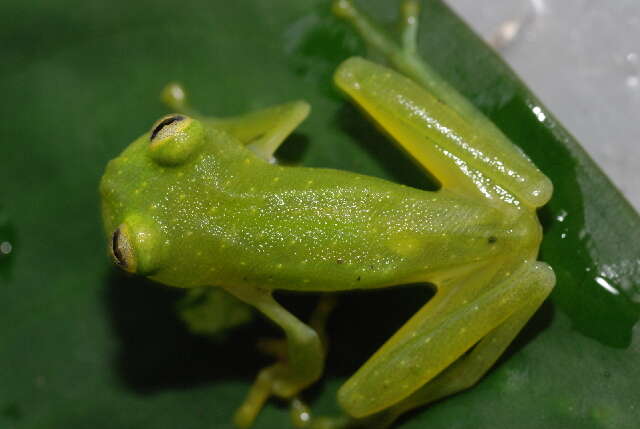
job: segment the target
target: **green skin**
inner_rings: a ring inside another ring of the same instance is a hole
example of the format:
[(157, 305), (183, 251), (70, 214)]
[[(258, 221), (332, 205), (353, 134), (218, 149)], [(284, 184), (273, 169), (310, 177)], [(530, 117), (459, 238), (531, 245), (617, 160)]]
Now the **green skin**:
[[(310, 110), (305, 102), (293, 102), (234, 118), (219, 119), (193, 118), (177, 113), (162, 119), (109, 163), (101, 183), (103, 219), (113, 261), (122, 268), (171, 286), (186, 288), (217, 286), (256, 308), (283, 328), (288, 342), (275, 346), (279, 361), (262, 371), (234, 420), (239, 427), (249, 427), (270, 395), (293, 399), (294, 421), (299, 426), (323, 428), (389, 426), (401, 413), (470, 386), (486, 372), (549, 293), (555, 281), (550, 267), (535, 261), (542, 233), (534, 210), (549, 200), (552, 190), (550, 181), (483, 116), (431, 73), (427, 82), (419, 78), (427, 66), (416, 69), (402, 64), (415, 55), (409, 51), (396, 66), (415, 80), (357, 57), (345, 61), (336, 72), (335, 83), (443, 185), (438, 192), (427, 192), (370, 177), (338, 170), (280, 166), (272, 162), (274, 151)], [(280, 306), (270, 295), (273, 290), (325, 292), (386, 287), (415, 282), (433, 283), (439, 291), (341, 388), (338, 399), (349, 417), (309, 420), (306, 408), (295, 396), (321, 376), (323, 365), (322, 325), (305, 325)], [(371, 43), (384, 50), (370, 24), (347, 1), (336, 2), (336, 12), (351, 20)], [(171, 86), (165, 95), (175, 109), (189, 112), (181, 87)], [(405, 2), (403, 12), (407, 18), (418, 13), (414, 2)], [(407, 24), (405, 34), (416, 30)]]

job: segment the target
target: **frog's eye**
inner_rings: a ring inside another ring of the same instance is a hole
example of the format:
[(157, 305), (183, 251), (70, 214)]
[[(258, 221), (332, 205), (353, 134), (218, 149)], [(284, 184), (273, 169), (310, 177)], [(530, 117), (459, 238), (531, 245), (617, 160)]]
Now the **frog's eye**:
[(160, 268), (165, 259), (166, 247), (166, 240), (163, 239), (163, 235), (153, 220), (142, 216), (132, 215), (127, 218), (123, 223), (118, 226), (111, 236), (110, 251), (114, 263), (127, 272), (148, 275)]
[(156, 138), (161, 131), (165, 130), (165, 132), (172, 128), (168, 126), (177, 122), (185, 120), (186, 118), (185, 116), (176, 114), (177, 115), (170, 115), (160, 120), (154, 127), (151, 132), (150, 139), (152, 142)]
[(151, 130), (150, 135), (149, 154), (153, 160), (162, 165), (172, 166), (181, 164), (188, 160), (191, 155), (196, 151), (202, 142), (204, 137), (204, 131), (202, 125), (198, 120), (179, 114), (171, 114), (161, 119), (154, 124)]
[(126, 271), (133, 273), (136, 271), (137, 265), (135, 256), (130, 238), (130, 235), (126, 224), (122, 224), (113, 232), (111, 242), (111, 253), (114, 263)]

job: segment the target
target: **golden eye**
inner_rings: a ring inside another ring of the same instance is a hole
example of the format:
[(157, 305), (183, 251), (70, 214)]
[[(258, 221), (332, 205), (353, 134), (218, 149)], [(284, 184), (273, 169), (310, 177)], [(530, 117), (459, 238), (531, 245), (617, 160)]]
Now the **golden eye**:
[(110, 252), (114, 263), (127, 272), (148, 275), (157, 271), (165, 263), (168, 241), (154, 220), (148, 217), (135, 214), (130, 214), (115, 230), (111, 236)]
[(153, 129), (150, 136), (150, 140), (153, 141), (162, 130), (166, 127), (177, 122), (182, 121), (186, 119), (186, 117), (178, 114), (174, 115), (171, 115), (165, 118), (161, 119)]
[(130, 235), (126, 225), (122, 224), (112, 233), (111, 248), (111, 254), (116, 265), (129, 272), (135, 272), (137, 264), (129, 235)]
[(153, 160), (159, 164), (167, 166), (175, 166), (186, 162), (192, 154), (196, 152), (204, 138), (204, 132), (202, 124), (198, 120), (179, 114), (171, 114), (161, 119), (154, 124), (151, 130), (150, 135), (149, 154)]

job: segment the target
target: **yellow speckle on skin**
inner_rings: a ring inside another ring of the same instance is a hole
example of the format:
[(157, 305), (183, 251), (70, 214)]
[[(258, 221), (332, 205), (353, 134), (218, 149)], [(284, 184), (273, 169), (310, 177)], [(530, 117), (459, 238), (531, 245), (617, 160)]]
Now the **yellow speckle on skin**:
[(241, 266), (245, 266), (248, 264), (244, 261), (241, 261), (240, 264)]
[(244, 161), (245, 164), (249, 164), (251, 163), (251, 159), (249, 158), (245, 158)]
[(200, 251), (199, 251), (195, 254), (198, 256), (202, 256), (202, 252)]
[(421, 243), (419, 239), (413, 237), (408, 235), (404, 235), (397, 238), (390, 243), (390, 248), (398, 255), (402, 257), (408, 257), (414, 255), (419, 249)]
[(180, 177), (182, 177), (184, 174), (185, 173), (181, 171), (179, 172), (178, 172), (177, 176)]
[(307, 180), (307, 185), (311, 185), (315, 182), (313, 180), (309, 180), (308, 182)]
[(193, 231), (188, 231), (187, 230), (186, 235), (189, 236), (193, 235)]
[(186, 194), (180, 194), (179, 198), (182, 200), (186, 198)]
[(276, 268), (279, 269), (283, 268), (283, 264), (280, 263), (276, 265)]
[(280, 177), (274, 177), (273, 180), (273, 182), (278, 182), (280, 179)]

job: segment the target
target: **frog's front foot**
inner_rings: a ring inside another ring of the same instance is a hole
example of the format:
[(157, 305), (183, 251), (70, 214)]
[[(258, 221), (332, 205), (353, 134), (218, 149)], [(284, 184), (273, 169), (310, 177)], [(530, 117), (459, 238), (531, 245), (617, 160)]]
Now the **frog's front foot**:
[[(236, 412), (234, 418), (234, 423), (240, 428), (247, 428), (251, 426), (260, 411), (269, 397), (273, 395), (283, 399), (293, 399), (298, 393), (309, 385), (309, 381), (297, 376), (290, 366), (285, 362), (279, 362), (261, 370), (244, 402)], [(301, 421), (295, 425), (300, 428), (306, 419), (303, 414), (308, 412), (303, 404), (294, 399), (292, 416), (294, 421)], [(297, 408), (300, 412), (294, 412)]]

